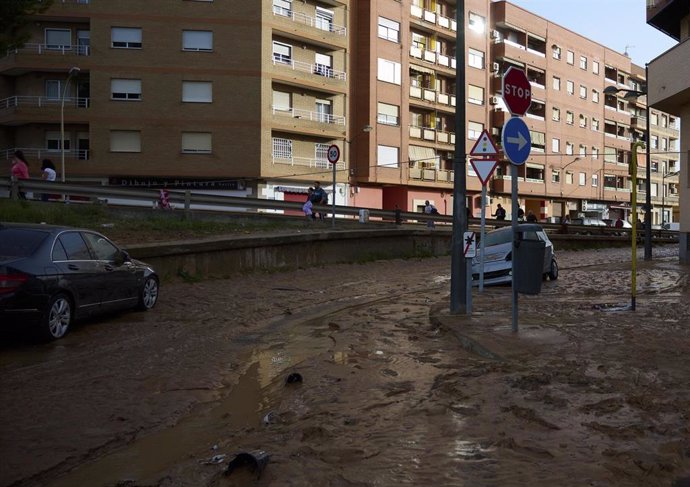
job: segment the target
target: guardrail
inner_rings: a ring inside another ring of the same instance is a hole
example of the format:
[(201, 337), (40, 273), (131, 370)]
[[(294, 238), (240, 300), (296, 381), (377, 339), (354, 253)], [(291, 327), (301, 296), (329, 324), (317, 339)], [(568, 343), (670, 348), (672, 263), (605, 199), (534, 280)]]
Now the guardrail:
[[(87, 203), (106, 204), (116, 206), (142, 206), (155, 207), (159, 201), (160, 194), (159, 189), (134, 189), (109, 186), (94, 186), (45, 181), (32, 179), (13, 181), (9, 178), (0, 178), (0, 197), (18, 199), (18, 191), (39, 194), (46, 193), (59, 196), (58, 201), (74, 201), (78, 203)], [(189, 191), (169, 190), (169, 202), (189, 215), (191, 211), (206, 210), (237, 214), (257, 213), (270, 214), (280, 214), (287, 211), (301, 213), (303, 203), (245, 197), (211, 195)], [(417, 212), (407, 212), (399, 210), (387, 210), (336, 205), (334, 210), (337, 219), (359, 220), (362, 210), (367, 211), (370, 223), (425, 224), (432, 219), (439, 228), (451, 228), (454, 219), (449, 215), (429, 215)], [(576, 235), (595, 237), (619, 237), (623, 239), (630, 239), (631, 229), (607, 227), (538, 222), (549, 234)], [(678, 231), (659, 229), (653, 229), (653, 238), (666, 242), (678, 242)], [(509, 220), (501, 221), (487, 218), (487, 230), (512, 225)], [(314, 205), (314, 211), (332, 214), (333, 209), (332, 205)], [(478, 218), (470, 218), (470, 230), (479, 230), (479, 222)], [(644, 238), (644, 228), (638, 228), (638, 239)]]

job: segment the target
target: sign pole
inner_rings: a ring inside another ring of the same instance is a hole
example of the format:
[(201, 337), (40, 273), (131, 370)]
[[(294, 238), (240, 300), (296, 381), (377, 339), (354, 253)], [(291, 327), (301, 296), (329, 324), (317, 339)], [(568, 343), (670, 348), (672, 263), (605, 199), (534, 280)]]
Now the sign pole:
[(333, 169), (333, 192), (332, 213), (332, 228), (335, 228), (335, 209), (336, 205), (335, 201), (336, 197), (336, 163), (332, 163)]
[(464, 258), (466, 261), (466, 314), (471, 316), (472, 310), (472, 271), (471, 260), (476, 257), (476, 237), (474, 232), (468, 231), (463, 233), (463, 250)]
[(332, 228), (335, 228), (335, 219), (336, 197), (337, 188), (336, 187), (336, 166), (338, 161), (340, 157), (340, 149), (337, 145), (333, 144), (328, 147), (327, 152), (327, 160), (331, 163), (333, 171), (332, 179), (333, 185), (332, 218)]
[(518, 230), (517, 226), (518, 212), (518, 168), (516, 164), (511, 164), (511, 200), (512, 207), (511, 216), (512, 238), (512, 257), (511, 261), (512, 273), (511, 285), (512, 289), (512, 332), (518, 332), (518, 292), (516, 284), (517, 277), (516, 274), (516, 256), (517, 236)]
[(479, 284), (479, 293), (483, 292), (484, 284), (484, 270), (485, 248), (485, 236), (486, 216), (485, 212), (486, 208), (486, 199), (487, 191), (486, 184), (482, 184), (481, 205), (481, 214), (480, 237), (480, 261)]

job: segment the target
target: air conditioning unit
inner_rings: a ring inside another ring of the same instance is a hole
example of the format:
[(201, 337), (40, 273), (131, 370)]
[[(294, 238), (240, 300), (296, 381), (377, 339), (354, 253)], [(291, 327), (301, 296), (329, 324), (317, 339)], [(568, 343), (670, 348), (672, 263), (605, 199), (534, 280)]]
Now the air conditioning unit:
[(491, 135), (495, 136), (499, 136), (500, 134), (500, 129), (496, 127), (492, 127), (491, 130)]
[(496, 96), (491, 96), (489, 99), (490, 104), (493, 105), (497, 105), (499, 101), (499, 98)]
[(497, 74), (500, 68), (500, 67), (499, 63), (495, 62), (493, 62), (492, 67), (492, 71)]
[(500, 32), (496, 30), (491, 30), (490, 34), (490, 38), (496, 40), (500, 39)]

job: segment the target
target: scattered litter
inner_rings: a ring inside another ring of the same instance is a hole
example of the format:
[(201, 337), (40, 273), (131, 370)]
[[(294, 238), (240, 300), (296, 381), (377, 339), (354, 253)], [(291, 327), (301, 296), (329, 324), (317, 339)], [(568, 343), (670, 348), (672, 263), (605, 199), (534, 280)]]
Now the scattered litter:
[(287, 378), (286, 380), (286, 384), (298, 383), (302, 383), (303, 381), (301, 374), (297, 373), (291, 373)]
[(608, 312), (628, 311), (632, 310), (632, 306), (630, 303), (624, 304), (619, 304), (603, 303), (601, 304), (596, 304), (592, 305), (592, 309)]
[(224, 462), (225, 459), (227, 455), (225, 454), (218, 454), (216, 455), (215, 455), (209, 459), (201, 462), (202, 464), (207, 465), (216, 465)]
[(266, 425), (270, 424), (274, 422), (275, 422), (275, 413), (272, 411), (270, 411), (263, 417), (262, 422)]
[(251, 452), (242, 452), (237, 454), (229, 463), (225, 471), (225, 475), (230, 475), (237, 468), (245, 466), (249, 468), (251, 472), (256, 473), (258, 479), (260, 478), (262, 473), (269, 461), (270, 457), (268, 453), (262, 450), (256, 450)]
[(116, 225), (113, 223), (104, 223), (100, 225), (102, 226), (100, 227), (105, 228), (112, 228)]
[(374, 353), (377, 355), (384, 355), (384, 352), (379, 350), (378, 350)]

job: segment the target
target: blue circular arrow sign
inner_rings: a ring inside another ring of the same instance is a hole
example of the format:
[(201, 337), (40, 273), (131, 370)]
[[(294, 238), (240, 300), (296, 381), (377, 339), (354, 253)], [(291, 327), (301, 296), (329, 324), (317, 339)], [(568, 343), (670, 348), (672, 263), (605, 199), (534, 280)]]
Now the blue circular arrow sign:
[(523, 120), (518, 117), (512, 117), (504, 124), (502, 135), (502, 140), (503, 150), (507, 158), (515, 165), (523, 165), (529, 156), (531, 149), (531, 139), (529, 129)]

